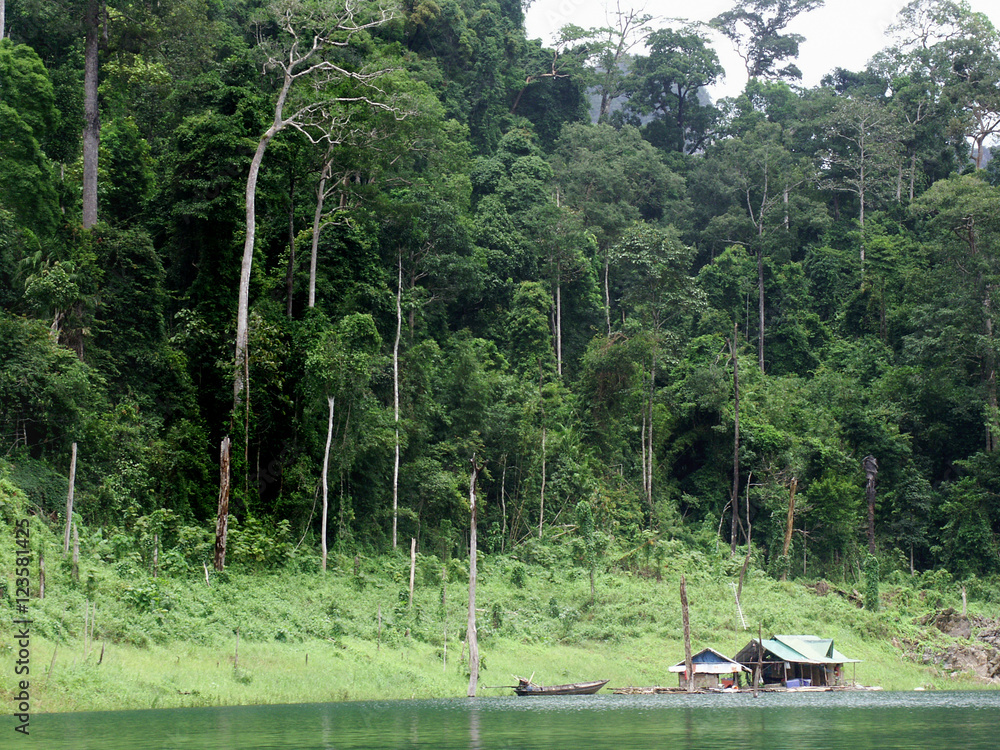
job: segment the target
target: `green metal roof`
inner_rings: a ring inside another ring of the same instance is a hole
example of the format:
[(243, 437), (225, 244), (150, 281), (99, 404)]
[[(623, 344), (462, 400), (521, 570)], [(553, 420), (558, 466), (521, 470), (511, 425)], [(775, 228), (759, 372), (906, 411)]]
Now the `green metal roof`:
[(829, 664), (856, 663), (860, 660), (850, 659), (835, 649), (832, 639), (825, 639), (810, 635), (777, 635), (770, 639), (763, 639), (762, 646), (783, 661), (798, 663)]

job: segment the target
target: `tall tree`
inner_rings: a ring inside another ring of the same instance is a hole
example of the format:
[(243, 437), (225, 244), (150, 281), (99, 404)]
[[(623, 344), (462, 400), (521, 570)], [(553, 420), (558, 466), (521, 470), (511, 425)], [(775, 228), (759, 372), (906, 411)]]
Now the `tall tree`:
[(974, 174), (937, 182), (910, 207), (913, 214), (926, 218), (930, 228), (937, 232), (948, 268), (954, 269), (956, 276), (948, 286), (952, 295), (957, 295), (959, 308), (970, 313), (976, 330), (970, 332), (976, 345), (980, 381), (985, 394), (986, 433), (985, 450), (990, 453), (1000, 445), (1000, 407), (997, 384), (997, 347), (995, 331), (998, 321), (994, 298), (1000, 283), (1000, 219), (996, 211), (999, 191)]
[(840, 99), (830, 114), (827, 132), (829, 147), (819, 153), (822, 181), (835, 189), (856, 195), (858, 204), (858, 222), (862, 235), (859, 252), (861, 263), (865, 263), (865, 245), (864, 236), (866, 211), (880, 193), (884, 195), (896, 180), (900, 153), (901, 129), (893, 111), (880, 101), (865, 97)]
[(701, 96), (705, 88), (715, 83), (724, 73), (716, 52), (709, 46), (707, 38), (694, 26), (677, 29), (666, 28), (652, 32), (645, 41), (650, 54), (635, 58), (626, 86), (630, 95), (629, 109), (655, 118), (644, 127), (648, 138), (658, 147), (684, 153), (693, 153), (703, 148), (718, 114), (713, 106), (702, 103)]
[[(927, 90), (925, 110), (940, 112), (942, 128), (961, 132), (973, 141), (973, 159), (978, 169), (985, 165), (985, 142), (1000, 130), (1000, 35), (986, 15), (972, 10), (967, 0), (913, 0), (900, 11), (895, 22), (888, 30), (895, 44), (875, 58), (879, 66), (924, 83)], [(891, 81), (892, 89), (898, 88), (896, 81)]]
[(761, 78), (784, 79), (801, 79), (801, 71), (792, 61), (797, 57), (803, 36), (792, 33), (782, 33), (796, 16), (824, 5), (824, 0), (736, 0), (735, 6), (712, 19), (710, 25), (731, 40), (736, 51), (743, 61), (749, 80)]
[[(752, 234), (745, 239), (757, 260), (758, 311), (758, 363), (762, 373), (765, 366), (765, 307), (764, 262), (768, 245), (773, 243), (769, 234), (772, 229), (788, 228), (789, 220), (788, 196), (804, 179), (793, 156), (783, 145), (780, 126), (764, 121), (742, 138), (729, 139), (721, 143), (717, 153), (720, 161), (727, 169), (724, 179), (730, 180), (736, 197), (750, 223)], [(718, 224), (728, 224), (724, 215), (714, 221)], [(738, 236), (734, 235), (729, 239), (739, 242)]]
[(588, 61), (591, 72), (591, 84), (601, 96), (597, 112), (597, 121), (603, 123), (608, 122), (615, 102), (626, 94), (627, 63), (631, 52), (645, 41), (651, 30), (648, 25), (653, 16), (633, 8), (623, 9), (619, 1), (613, 13), (613, 19), (608, 26), (585, 29), (571, 24), (563, 27), (559, 35), (565, 42), (583, 43), (589, 53)]

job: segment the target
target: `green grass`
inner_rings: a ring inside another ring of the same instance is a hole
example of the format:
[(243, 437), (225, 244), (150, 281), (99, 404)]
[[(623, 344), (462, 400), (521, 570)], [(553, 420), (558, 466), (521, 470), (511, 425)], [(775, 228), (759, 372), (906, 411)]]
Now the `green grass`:
[[(32, 647), (33, 711), (51, 711), (465, 696), (468, 683), (463, 637), (468, 593), (463, 582), (448, 583), (443, 607), (440, 565), (436, 558), (423, 558), (412, 608), (407, 601), (408, 562), (398, 555), (366, 559), (355, 576), (352, 559), (339, 559), (325, 576), (317, 572), (227, 573), (206, 586), (203, 576), (154, 579), (145, 572), (88, 559), (77, 584), (61, 566), (51, 577), (46, 600), (30, 602), (34, 624)], [(780, 583), (753, 569), (744, 584), (742, 602), (748, 630), (738, 622), (727, 560), (695, 555), (667, 567), (661, 579), (624, 572), (599, 575), (596, 600), (591, 604), (587, 576), (573, 567), (527, 565), (522, 588), (513, 584), (523, 563), (507, 557), (483, 557), (477, 601), (481, 655), (480, 695), (508, 694), (486, 686), (511, 685), (516, 674), (547, 684), (609, 678), (611, 686), (676, 685), (676, 677), (666, 669), (683, 658), (678, 578), (687, 576), (693, 649), (709, 646), (731, 655), (756, 635), (758, 622), (765, 635), (811, 633), (834, 638), (839, 651), (864, 661), (856, 667), (857, 682), (889, 689), (980, 687), (974, 680), (947, 676), (908, 660), (892, 640), (941, 641), (944, 637), (912, 624), (921, 611), (919, 597), (895, 597), (908, 608), (889, 605), (872, 615), (834, 594), (820, 598), (799, 582)], [(85, 658), (84, 611), (88, 601), (97, 603), (95, 637)], [(4, 645), (12, 642), (10, 615), (0, 627)], [(462, 564), (452, 561), (450, 575), (462, 575)], [(239, 628), (238, 665), (234, 666)]]
[[(32, 712), (464, 696), (469, 685), (463, 640), (468, 602), (466, 561), (419, 556), (413, 605), (408, 602), (409, 559), (403, 552), (375, 557), (332, 556), (327, 574), (320, 573), (314, 555), (295, 556), (282, 570), (252, 572), (236, 566), (206, 583), (201, 565), (177, 566), (171, 574), (153, 578), (143, 557), (125, 545), (116, 553), (97, 531), (84, 532), (78, 579), (61, 553), (61, 538), (45, 523), (32, 519), (32, 551), (45, 550), (47, 575), (46, 598), (30, 600)], [(952, 676), (906, 658), (907, 642), (941, 647), (948, 640), (937, 631), (914, 624), (921, 615), (948, 606), (960, 607), (959, 587), (942, 571), (911, 578), (894, 572), (883, 586), (881, 611), (871, 614), (836, 594), (818, 596), (801, 581), (778, 582), (752, 566), (744, 582), (741, 602), (748, 629), (738, 621), (732, 588), (743, 562), (739, 556), (690, 549), (675, 541), (657, 570), (600, 570), (593, 602), (586, 572), (573, 566), (568, 543), (529, 544), (514, 556), (482, 556), (479, 566), (478, 623), (481, 656), (480, 695), (505, 694), (487, 687), (513, 684), (514, 676), (533, 676), (540, 685), (607, 678), (612, 686), (676, 685), (677, 677), (666, 670), (684, 657), (678, 582), (686, 577), (694, 650), (708, 646), (732, 655), (757, 634), (813, 634), (833, 638), (841, 652), (864, 661), (856, 666), (857, 682), (893, 690), (983, 687), (969, 676)], [(15, 656), (15, 560), (12, 544), (0, 544), (0, 651), (7, 653), (7, 674), (12, 676)], [(968, 583), (970, 611), (997, 618), (1000, 586), (996, 580), (973, 580)], [(14, 494), (0, 496), (0, 533), (13, 540), (12, 520), (24, 515)], [(15, 681), (0, 680), (0, 699), (11, 700)], [(37, 591), (37, 557), (32, 557), (32, 588)], [(84, 633), (96, 606), (92, 641)]]

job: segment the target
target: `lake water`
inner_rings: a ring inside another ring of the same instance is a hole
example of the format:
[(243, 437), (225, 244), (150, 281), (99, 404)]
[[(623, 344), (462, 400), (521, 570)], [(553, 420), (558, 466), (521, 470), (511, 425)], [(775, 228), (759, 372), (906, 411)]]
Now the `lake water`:
[(1000, 749), (1000, 692), (770, 693), (754, 698), (749, 694), (618, 696), (516, 697), (210, 708), (33, 715), (30, 739), (15, 733), (12, 725), (0, 734), (0, 748), (44, 748), (48, 750), (343, 750), (383, 748), (423, 748), (472, 750), (562, 748), (586, 750), (636, 748), (705, 749), (709, 748), (828, 749), (832, 750), (949, 749)]

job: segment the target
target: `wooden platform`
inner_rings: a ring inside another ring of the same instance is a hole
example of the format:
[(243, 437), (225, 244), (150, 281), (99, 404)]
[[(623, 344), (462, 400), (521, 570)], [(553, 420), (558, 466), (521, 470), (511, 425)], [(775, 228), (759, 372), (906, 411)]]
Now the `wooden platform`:
[[(844, 685), (842, 686), (825, 686), (789, 688), (780, 686), (761, 686), (757, 688), (757, 692), (791, 692), (795, 693), (804, 692), (830, 692), (853, 691), (878, 691), (883, 688), (875, 686)], [(645, 687), (628, 686), (613, 689), (613, 694), (620, 695), (684, 694), (688, 692), (686, 688), (657, 686)], [(744, 687), (737, 690), (718, 688), (698, 688), (693, 693), (706, 694), (731, 693), (735, 692), (744, 693), (752, 693), (753, 689), (749, 687)]]

